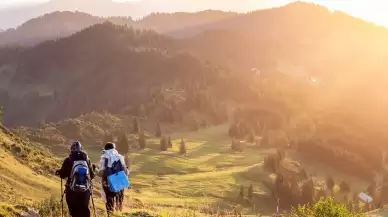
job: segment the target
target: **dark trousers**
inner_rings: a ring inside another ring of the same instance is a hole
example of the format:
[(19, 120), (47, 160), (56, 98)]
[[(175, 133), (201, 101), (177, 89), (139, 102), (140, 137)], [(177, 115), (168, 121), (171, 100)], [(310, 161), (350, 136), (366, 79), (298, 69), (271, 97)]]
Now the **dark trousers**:
[(81, 193), (74, 192), (67, 189), (66, 192), (66, 201), (68, 206), (69, 212), (72, 217), (90, 217), (89, 203), (90, 199), (90, 191), (85, 192)]
[(104, 191), (106, 196), (106, 208), (108, 216), (110, 216), (114, 211), (115, 199), (118, 195), (117, 193), (113, 192), (110, 191), (109, 187), (104, 187)]
[(118, 211), (122, 211), (123, 207), (124, 195), (124, 190), (123, 190), (119, 192), (118, 192), (116, 196), (116, 210)]

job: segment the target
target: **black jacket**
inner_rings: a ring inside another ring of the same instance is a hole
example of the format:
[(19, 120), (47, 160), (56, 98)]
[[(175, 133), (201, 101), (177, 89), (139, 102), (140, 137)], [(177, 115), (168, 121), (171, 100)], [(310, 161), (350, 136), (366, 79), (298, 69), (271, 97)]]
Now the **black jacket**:
[(74, 161), (84, 160), (88, 162), (87, 163), (89, 168), (90, 177), (92, 180), (95, 176), (95, 171), (94, 171), (90, 160), (85, 152), (81, 151), (79, 152), (71, 152), (69, 156), (64, 161), (61, 168), (58, 172), (59, 177), (62, 179), (67, 179), (66, 186), (68, 187), (69, 182), (70, 180), (69, 179), (73, 165)]

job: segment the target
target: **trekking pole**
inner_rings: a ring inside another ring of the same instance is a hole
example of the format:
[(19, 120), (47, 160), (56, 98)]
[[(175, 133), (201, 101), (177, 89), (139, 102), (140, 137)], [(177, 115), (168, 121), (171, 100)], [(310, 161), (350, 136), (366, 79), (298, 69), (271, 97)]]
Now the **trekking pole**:
[(93, 196), (93, 184), (91, 181), (91, 197), (93, 209), (94, 215), (94, 217), (96, 217), (96, 212)]
[(63, 189), (63, 179), (61, 179), (61, 216), (64, 217), (64, 213), (63, 198), (64, 194)]

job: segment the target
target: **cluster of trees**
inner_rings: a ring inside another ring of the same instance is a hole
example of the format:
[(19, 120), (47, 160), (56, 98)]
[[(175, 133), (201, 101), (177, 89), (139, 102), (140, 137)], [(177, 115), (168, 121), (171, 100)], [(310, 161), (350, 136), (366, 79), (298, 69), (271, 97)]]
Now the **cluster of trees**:
[[(124, 132), (119, 132), (117, 136), (114, 136), (110, 133), (106, 133), (103, 139), (103, 143), (112, 142), (116, 142), (116, 147), (119, 152), (123, 154), (127, 153), (130, 149), (134, 147), (134, 144), (131, 144), (126, 133)], [(146, 149), (147, 143), (145, 132), (143, 128), (141, 128), (138, 119), (134, 117), (133, 121), (131, 133), (137, 135), (137, 148), (142, 149)], [(160, 138), (160, 151), (167, 151), (168, 149), (174, 147), (170, 136), (166, 137), (162, 132), (161, 125), (158, 121), (156, 127), (156, 132), (155, 134), (156, 138)], [(183, 155), (187, 153), (186, 144), (182, 138), (179, 147), (179, 153)]]
[(252, 183), (247, 189), (247, 194), (244, 193), (245, 189), (243, 185), (240, 186), (240, 187), (239, 198), (240, 196), (241, 201), (245, 201), (244, 200), (246, 194), (246, 198), (251, 202), (253, 201), (254, 191)]
[[(171, 139), (171, 137), (166, 138), (165, 136), (162, 136), (160, 140), (160, 150), (162, 151), (166, 151), (169, 149), (167, 148), (172, 148), (173, 146)], [(179, 154), (184, 155), (187, 153), (186, 144), (184, 140), (182, 138), (180, 143), (179, 150)]]

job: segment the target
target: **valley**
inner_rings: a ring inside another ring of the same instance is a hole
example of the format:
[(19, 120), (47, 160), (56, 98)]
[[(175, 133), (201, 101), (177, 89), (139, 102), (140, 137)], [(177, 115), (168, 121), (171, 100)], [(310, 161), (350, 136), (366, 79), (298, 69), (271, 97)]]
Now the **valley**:
[[(20, 205), (36, 209), (42, 217), (61, 217), (61, 180), (54, 175), (68, 153), (71, 142), (80, 141), (93, 163), (98, 164), (105, 142), (115, 142), (118, 151), (131, 165), (131, 190), (126, 190), (124, 212), (117, 212), (114, 216), (173, 216), (177, 217), (243, 215), (265, 216), (280, 215), (289, 217), (326, 216), (332, 211), (343, 217), (370, 216), (386, 216), (387, 168), (382, 155), (388, 151), (386, 134), (388, 101), (386, 97), (388, 64), (384, 61), (388, 56), (387, 29), (316, 4), (301, 2), (295, 2), (280, 7), (244, 13), (211, 10), (196, 12), (154, 13), (137, 20), (127, 17), (102, 17), (82, 12), (54, 11), (28, 21), (17, 28), (0, 32), (0, 217), (19, 217), (22, 211)], [(93, 192), (98, 216), (104, 216), (105, 207), (101, 199), (101, 178), (96, 178)], [(365, 193), (374, 199), (369, 205), (360, 200), (359, 193)]]

